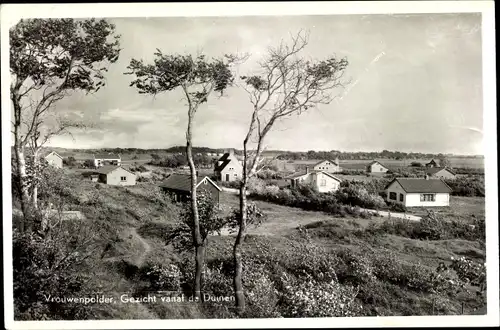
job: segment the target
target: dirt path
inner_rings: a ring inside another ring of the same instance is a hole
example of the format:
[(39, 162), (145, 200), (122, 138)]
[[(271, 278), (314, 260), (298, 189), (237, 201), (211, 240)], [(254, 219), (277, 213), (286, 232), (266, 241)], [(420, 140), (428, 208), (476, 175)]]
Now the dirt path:
[(137, 265), (135, 266), (141, 267), (147, 255), (152, 249), (149, 243), (143, 238), (138, 234), (136, 228), (132, 228), (130, 234), (139, 242), (140, 242), (143, 248), (143, 252), (133, 261)]
[(390, 217), (395, 218), (406, 219), (412, 221), (420, 221), (421, 217), (413, 215), (403, 213), (391, 212), (368, 209), (361, 208), (362, 211), (364, 211), (380, 215), (380, 216), (389, 218)]
[(135, 241), (139, 243), (142, 247), (140, 253), (129, 253), (125, 255), (121, 255), (110, 257), (105, 257), (104, 260), (109, 262), (110, 261), (115, 261), (120, 260), (127, 259), (138, 267), (142, 266), (148, 253), (153, 249), (148, 242), (138, 234), (136, 228), (130, 228), (127, 232), (127, 238)]

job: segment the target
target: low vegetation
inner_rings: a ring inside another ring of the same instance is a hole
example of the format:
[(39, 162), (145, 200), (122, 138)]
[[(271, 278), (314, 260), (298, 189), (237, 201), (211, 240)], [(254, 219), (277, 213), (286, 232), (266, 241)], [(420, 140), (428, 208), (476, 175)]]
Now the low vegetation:
[[(22, 235), (14, 231), (14, 249), (24, 252), (16, 255), (14, 261), (15, 319), (24, 320), (42, 319), (177, 318), (289, 317), (460, 314), (470, 314), (485, 306), (485, 237), (484, 204), (480, 198), (455, 197), (460, 204), (448, 210), (440, 210), (418, 222), (396, 219), (362, 219), (369, 216), (358, 207), (382, 207), (378, 193), (387, 180), (374, 179), (369, 182), (345, 181), (338, 193), (319, 194), (309, 187), (294, 189), (280, 189), (268, 180), (254, 179), (250, 185), (252, 198), (281, 204), (279, 212), (296, 212), (297, 207), (307, 210), (322, 210), (335, 216), (318, 222), (313, 216), (296, 229), (289, 228), (274, 236), (249, 233), (244, 246), (243, 278), (247, 307), (243, 315), (237, 315), (232, 302), (217, 304), (62, 304), (56, 301), (46, 302), (46, 297), (91, 296), (96, 288), (118, 300), (123, 292), (138, 295), (167, 290), (188, 296), (193, 290), (194, 264), (191, 249), (178, 249), (178, 234), (184, 207), (170, 200), (150, 183), (141, 183), (133, 187), (113, 187), (90, 182), (69, 170), (46, 169), (49, 185), (41, 187), (41, 206), (48, 203), (65, 210), (80, 210), (88, 219), (83, 222), (62, 222), (50, 231), (50, 236)], [(233, 236), (219, 235), (215, 229), (210, 236), (206, 249), (207, 264), (204, 273), (203, 291), (214, 296), (232, 296), (232, 252)], [(257, 201), (265, 214), (271, 212), (272, 204)], [(159, 176), (168, 170), (155, 170)], [(182, 233), (189, 235), (189, 225)], [(263, 222), (281, 221), (270, 218)]]

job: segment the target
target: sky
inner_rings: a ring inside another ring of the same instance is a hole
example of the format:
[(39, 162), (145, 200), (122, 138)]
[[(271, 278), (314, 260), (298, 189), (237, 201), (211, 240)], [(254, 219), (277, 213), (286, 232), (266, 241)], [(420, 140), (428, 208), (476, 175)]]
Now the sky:
[[(133, 76), (123, 74), (132, 58), (151, 62), (156, 48), (171, 54), (195, 54), (200, 51), (208, 56), (219, 57), (226, 53), (250, 53), (250, 59), (238, 68), (238, 75), (256, 73), (257, 64), (270, 46), (274, 46), (301, 30), (310, 31), (310, 39), (303, 56), (320, 60), (332, 54), (350, 61), (345, 73), (351, 83), (342, 90), (337, 90), (338, 98), (330, 104), (316, 107), (298, 117), (292, 117), (276, 125), (266, 140), (266, 148), (297, 151), (318, 150), (373, 151), (391, 150), (435, 153), (482, 154), (483, 129), (481, 27), (481, 14), (463, 13), (458, 14), (366, 15), (217, 17), (157, 18), (122, 18), (110, 19), (121, 36), (121, 52), (119, 60), (108, 69), (106, 88), (93, 95), (75, 94), (57, 104), (57, 114), (75, 113), (96, 124), (96, 128), (73, 132), (73, 137), (59, 136), (50, 141), (51, 146), (74, 148), (120, 147), (125, 148), (166, 148), (176, 145), (184, 145), (187, 120), (187, 108), (179, 90), (154, 96), (140, 94), (130, 86)], [(251, 115), (252, 106), (245, 91), (236, 87), (228, 90), (222, 98), (212, 97), (196, 114), (193, 139), (194, 145), (216, 148), (241, 148)]]

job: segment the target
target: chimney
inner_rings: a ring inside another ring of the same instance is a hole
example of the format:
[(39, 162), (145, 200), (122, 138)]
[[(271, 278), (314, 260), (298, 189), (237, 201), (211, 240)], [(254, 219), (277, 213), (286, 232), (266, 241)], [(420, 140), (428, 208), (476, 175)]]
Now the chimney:
[(305, 168), (306, 174), (309, 173), (309, 166), (306, 166)]
[(230, 156), (233, 156), (234, 154), (234, 150), (232, 147), (230, 150), (229, 148), (229, 152), (228, 150)]
[(429, 180), (429, 174), (425, 174), (425, 180)]
[(339, 164), (339, 160), (338, 155), (335, 159), (335, 162), (338, 166)]

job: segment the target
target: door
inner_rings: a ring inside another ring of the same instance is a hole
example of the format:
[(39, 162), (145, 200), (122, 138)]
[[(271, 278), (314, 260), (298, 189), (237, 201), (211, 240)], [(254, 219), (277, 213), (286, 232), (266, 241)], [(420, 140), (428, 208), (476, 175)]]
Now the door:
[(226, 181), (230, 181), (230, 174), (226, 174)]

